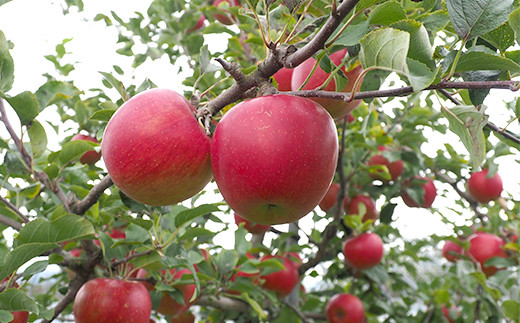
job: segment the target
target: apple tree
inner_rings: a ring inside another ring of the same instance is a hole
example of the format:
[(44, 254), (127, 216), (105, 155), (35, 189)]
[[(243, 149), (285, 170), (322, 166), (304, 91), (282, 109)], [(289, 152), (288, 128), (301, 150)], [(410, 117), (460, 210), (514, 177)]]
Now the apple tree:
[[(104, 80), (90, 88), (80, 88), (69, 75), (75, 65), (66, 63), (67, 40), (56, 46), (56, 53), (45, 56), (55, 66), (38, 89), (12, 93), (15, 70), (9, 36), (0, 31), (0, 229), (0, 322), (54, 321), (203, 322), (413, 322), (520, 321), (520, 197), (517, 183), (520, 147), (520, 99), (513, 95), (520, 87), (520, 3), (516, 0), (429, 0), (257, 1), (153, 0), (146, 11), (125, 19), (114, 12), (96, 15), (93, 20), (119, 32), (119, 54), (133, 59), (133, 65), (102, 72)], [(180, 89), (158, 89), (152, 78), (123, 80), (124, 76), (154, 60), (166, 58), (184, 76)], [(418, 232), (433, 224), (441, 229), (419, 238), (407, 234), (402, 219), (413, 217)], [(64, 12), (83, 11), (90, 1), (64, 0)], [(50, 148), (51, 132), (59, 135), (59, 149)], [(228, 44), (223, 52), (210, 49), (213, 41)], [(40, 117), (52, 112), (52, 122)]]

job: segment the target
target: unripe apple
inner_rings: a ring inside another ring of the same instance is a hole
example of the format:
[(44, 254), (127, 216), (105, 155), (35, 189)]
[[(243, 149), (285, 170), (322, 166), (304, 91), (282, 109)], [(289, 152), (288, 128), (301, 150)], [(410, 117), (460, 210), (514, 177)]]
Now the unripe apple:
[[(398, 160), (393, 162), (389, 162), (387, 158), (386, 158), (381, 154), (376, 155), (372, 156), (367, 164), (370, 166), (380, 165), (381, 166), (386, 166), (390, 175), (391, 179), (384, 178), (380, 175), (371, 173), (370, 175), (372, 178), (380, 180), (384, 182), (387, 182), (391, 180), (394, 181), (402, 174), (404, 166), (403, 160)], [(379, 146), (378, 149), (381, 152), (388, 150), (383, 146)]]
[(340, 188), (340, 184), (338, 183), (332, 183), (329, 188), (322, 200), (319, 204), (319, 207), (325, 212), (329, 211), (336, 203), (338, 194)]
[(496, 273), (501, 269), (494, 266), (486, 266), (484, 265), (487, 260), (494, 257), (500, 257), (507, 258), (508, 256), (503, 247), (505, 244), (504, 240), (496, 235), (484, 232), (480, 232), (472, 235), (467, 239), (470, 241), (470, 246), (468, 252), (471, 256), (476, 262), (480, 263), (482, 270), (488, 277)]
[(122, 105), (112, 117), (106, 128), (102, 143), (102, 153), (108, 172), (114, 183), (123, 193), (139, 202), (151, 205), (171, 205), (182, 201), (198, 193), (212, 179), (209, 153), (210, 139), (195, 117), (196, 110), (183, 96), (171, 90), (163, 89), (151, 89), (134, 96)]
[(287, 257), (282, 256), (278, 255), (266, 255), (259, 260), (261, 261), (273, 258), (277, 258), (283, 260), (283, 264), (285, 269), (265, 275), (261, 276), (265, 281), (262, 287), (267, 290), (276, 292), (279, 297), (284, 297), (290, 294), (292, 291), (298, 284), (300, 280), (298, 270), (299, 265), (294, 262)]
[[(340, 100), (336, 100), (320, 98), (311, 98), (315, 101), (319, 103), (330, 113), (333, 118), (340, 118), (345, 116), (357, 107), (361, 102), (361, 100), (355, 100), (351, 102), (345, 102)], [(302, 86), (316, 64), (316, 59), (311, 57), (295, 68), (292, 76), (291, 87), (293, 91), (297, 91)], [(306, 84), (303, 86), (302, 90), (313, 90), (320, 87), (325, 81), (329, 77), (329, 73), (326, 72), (318, 65)], [(360, 64), (348, 72), (343, 66), (341, 69), (348, 78), (348, 82), (345, 88), (340, 92), (351, 92), (357, 78), (363, 70)], [(342, 60), (347, 55), (347, 49), (343, 49), (328, 56), (330, 59), (336, 66), (340, 65)], [(328, 91), (336, 91), (336, 84), (333, 78), (323, 90)]]
[(347, 215), (359, 215), (361, 211), (359, 207), (360, 203), (364, 205), (366, 210), (363, 216), (362, 221), (364, 222), (370, 220), (377, 220), (379, 217), (379, 213), (376, 208), (375, 201), (371, 197), (364, 195), (357, 195), (350, 200), (345, 197), (343, 206), (345, 211)]
[(270, 226), (268, 225), (264, 225), (250, 222), (237, 214), (238, 213), (234, 213), (234, 217), (236, 225), (238, 226), (242, 223), (244, 223), (244, 227), (247, 231), (251, 233), (256, 234), (264, 233), (270, 230)]
[(327, 303), (325, 311), (326, 313), (327, 322), (332, 323), (365, 323), (365, 313), (363, 304), (359, 298), (351, 294), (342, 293), (334, 295)]
[[(405, 204), (410, 207), (415, 207), (430, 208), (432, 205), (437, 195), (436, 188), (431, 178), (417, 176), (414, 178), (419, 180), (426, 181), (422, 186), (423, 192), (424, 190), (423, 197), (423, 203), (419, 205), (419, 202), (414, 200), (409, 194), (404, 191), (401, 196)], [(404, 186), (409, 186), (412, 184), (408, 181), (409, 182), (405, 182)]]
[(281, 91), (291, 91), (291, 84), (292, 76), (294, 69), (290, 69), (283, 67), (273, 75), (274, 80), (275, 79), (278, 86), (278, 90)]
[(315, 208), (322, 199), (330, 186), (337, 165), (338, 147), (337, 132), (332, 118), (319, 104), (304, 98), (286, 95), (271, 95), (248, 100), (238, 104), (226, 113), (217, 125), (211, 144), (211, 162), (216, 183), (224, 199), (233, 210), (251, 222), (269, 225), (293, 222), (304, 216)]
[[(94, 150), (94, 149), (86, 152), (80, 157), (80, 162), (84, 164), (92, 165), (96, 163), (101, 157), (101, 153)], [(100, 142), (95, 138), (82, 134), (76, 134), (76, 135), (72, 137), (70, 141), (83, 140), (92, 142), (96, 143)]]
[(375, 233), (365, 233), (355, 237), (351, 238), (345, 241), (343, 248), (343, 252), (346, 260), (353, 268), (360, 270), (372, 268), (380, 263), (382, 259), (384, 251), (383, 248), (383, 240)]
[[(214, 14), (214, 18), (221, 23), (225, 25), (231, 25), (235, 23), (235, 17), (228, 11), (230, 10), (226, 10), (219, 8), (220, 13), (216, 13)], [(239, 0), (214, 0), (213, 2), (213, 6), (218, 8), (220, 3), (226, 2), (228, 3), (230, 7), (240, 6), (240, 4)]]
[(487, 176), (488, 172), (488, 168), (478, 172), (473, 173), (467, 183), (468, 190), (472, 197), (481, 203), (487, 203), (500, 197), (503, 187), (501, 178), (498, 173), (491, 177)]
[(139, 323), (145, 323), (149, 321), (152, 307), (150, 295), (144, 286), (136, 282), (113, 279), (97, 278), (86, 282), (79, 290), (75, 297), (73, 309), (75, 322), (80, 323), (116, 322)]
[(456, 262), (460, 257), (455, 254), (457, 254), (461, 255), (464, 253), (464, 249), (461, 246), (454, 242), (449, 240), (446, 240), (442, 250), (442, 254), (448, 261), (452, 262)]

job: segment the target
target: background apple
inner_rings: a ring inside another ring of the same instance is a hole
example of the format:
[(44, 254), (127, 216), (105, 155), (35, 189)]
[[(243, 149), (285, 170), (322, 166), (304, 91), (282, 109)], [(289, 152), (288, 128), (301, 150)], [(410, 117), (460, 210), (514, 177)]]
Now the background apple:
[(287, 257), (282, 256), (278, 255), (266, 255), (259, 260), (261, 261), (274, 258), (282, 259), (285, 269), (265, 275), (261, 275), (261, 278), (265, 280), (262, 286), (265, 290), (274, 291), (280, 297), (284, 297), (290, 294), (292, 291), (298, 284), (300, 280), (298, 272), (298, 265)]
[(13, 320), (9, 321), (9, 323), (26, 323), (28, 322), (29, 312), (25, 311), (15, 311), (17, 312), (12, 312), (10, 313), (14, 316)]
[(482, 269), (486, 276), (491, 276), (501, 269), (494, 266), (486, 266), (484, 265), (487, 260), (494, 257), (501, 257), (506, 258), (508, 256), (503, 247), (505, 244), (504, 240), (496, 235), (484, 232), (478, 232), (467, 238), (470, 242), (470, 246), (468, 252), (475, 261), (479, 263)]
[[(427, 181), (422, 185), (423, 193), (423, 201), (421, 205), (419, 202), (414, 200), (405, 190), (401, 196), (405, 204), (410, 207), (415, 207), (430, 208), (432, 205), (437, 195), (436, 188), (431, 178), (417, 176), (413, 179), (415, 180), (417, 179), (423, 181)], [(410, 181), (409, 181), (402, 186), (406, 187), (411, 185)]]
[(455, 254), (457, 254), (461, 255), (464, 253), (464, 249), (461, 246), (454, 242), (449, 240), (446, 240), (442, 250), (442, 254), (448, 261), (453, 262), (457, 261), (460, 257)]
[(353, 267), (359, 270), (372, 268), (380, 263), (384, 252), (382, 239), (375, 233), (364, 233), (360, 235), (346, 240), (343, 247), (343, 251), (346, 261)]
[[(167, 316), (174, 316), (179, 315), (185, 312), (190, 308), (193, 303), (190, 300), (195, 292), (196, 288), (195, 284), (174, 284), (174, 287), (181, 291), (183, 295), (184, 299), (184, 304), (179, 303), (172, 298), (168, 293), (164, 292), (159, 305), (156, 311)], [(175, 270), (177, 269), (171, 269), (169, 274), (164, 276), (172, 275), (172, 281), (182, 279), (183, 274), (191, 274), (191, 271), (187, 269)], [(166, 277), (166, 281), (170, 281), (170, 278)]]
[(238, 226), (242, 223), (244, 223), (244, 227), (247, 231), (251, 233), (256, 234), (264, 233), (270, 230), (270, 226), (268, 225), (264, 225), (250, 222), (237, 214), (238, 213), (234, 213), (234, 217), (236, 225)]
[(452, 318), (450, 314), (450, 311), (452, 311), (456, 317), (457, 315), (458, 317), (459, 313), (457, 307), (454, 305), (450, 305), (452, 306), (448, 308), (444, 303), (441, 308), (443, 315), (449, 323), (454, 323), (456, 318)]
[(315, 208), (324, 196), (330, 185), (336, 168), (338, 152), (338, 139), (334, 122), (328, 113), (316, 103), (304, 98), (286, 95), (271, 95), (248, 100), (238, 104), (226, 113), (217, 126), (211, 143), (211, 163), (216, 183), (224, 199), (233, 210), (251, 222), (269, 225), (292, 222), (302, 217)]
[(345, 198), (343, 202), (343, 206), (347, 215), (358, 215), (361, 213), (360, 204), (363, 204), (365, 207), (365, 212), (363, 216), (362, 221), (364, 222), (368, 220), (377, 220), (379, 217), (379, 213), (376, 208), (375, 202), (370, 196), (362, 195), (357, 195), (351, 199)]
[(335, 204), (337, 201), (337, 196), (340, 188), (340, 184), (338, 183), (332, 183), (329, 188), (322, 200), (319, 204), (319, 207), (325, 212), (329, 211)]
[(488, 169), (483, 170), (478, 172), (473, 173), (467, 183), (468, 190), (472, 197), (481, 203), (487, 203), (500, 197), (503, 187), (501, 178), (498, 173), (488, 178)]
[(204, 22), (206, 18), (205, 17), (202, 13), (199, 17), (199, 18), (194, 26), (186, 30), (187, 33), (189, 33), (202, 28), (204, 26)]
[(198, 193), (211, 180), (211, 170), (209, 154), (210, 139), (194, 117), (196, 111), (184, 97), (174, 91), (165, 89), (151, 89), (134, 96), (123, 104), (111, 118), (106, 128), (102, 143), (102, 153), (108, 172), (114, 183), (123, 193), (140, 202), (151, 205), (168, 205), (178, 203)]
[[(92, 150), (85, 152), (80, 158), (80, 162), (84, 164), (92, 165), (96, 163), (101, 157), (101, 153), (94, 150)], [(70, 141), (83, 140), (98, 143), (100, 142), (95, 138), (82, 134), (76, 134), (76, 135), (72, 137)]]
[(111, 322), (144, 323), (148, 322), (151, 312), (152, 306), (150, 296), (144, 285), (134, 282), (115, 279), (97, 278), (86, 282), (80, 289), (76, 295), (73, 307), (75, 322), (80, 323)]
[[(333, 118), (340, 118), (346, 115), (356, 108), (361, 102), (361, 100), (355, 100), (351, 102), (344, 102), (335, 100), (320, 98), (314, 98), (312, 99), (319, 103), (330, 113)], [(316, 59), (311, 57), (295, 68), (292, 75), (291, 85), (292, 91), (297, 91), (302, 86), (316, 64)], [(302, 90), (312, 90), (320, 87), (328, 77), (329, 73), (326, 72), (318, 65), (306, 84), (303, 86)], [(341, 92), (351, 92), (355, 81), (362, 71), (361, 64), (352, 69), (348, 71), (343, 66), (341, 69), (348, 78), (348, 82), (345, 88)], [(347, 53), (347, 49), (343, 49), (329, 55), (330, 60), (337, 66), (339, 65)], [(333, 78), (323, 90), (328, 91), (336, 91), (336, 84)]]
[(291, 91), (292, 89), (291, 84), (292, 76), (294, 69), (290, 69), (283, 67), (273, 75), (274, 80), (275, 79), (278, 86), (278, 90), (281, 91)]
[(337, 294), (330, 298), (330, 299), (327, 303), (325, 311), (326, 313), (327, 322), (332, 323), (365, 323), (365, 312), (363, 304), (359, 298), (351, 294), (341, 293), (343, 294)]
[[(214, 18), (221, 23), (225, 25), (231, 25), (235, 23), (234, 19), (236, 18), (227, 10), (220, 8), (219, 9), (220, 13), (216, 13), (214, 14)], [(239, 6), (240, 6), (240, 2), (237, 0), (214, 0), (213, 2), (213, 6), (218, 8), (220, 3), (226, 2), (228, 3), (230, 7)]]
[[(391, 162), (381, 154), (377, 154), (372, 156), (366, 165), (373, 166), (378, 165), (382, 166), (386, 166), (390, 175), (390, 179), (382, 177), (382, 176), (376, 173), (369, 173), (372, 178), (380, 180), (384, 182), (387, 182), (391, 180), (394, 181), (401, 175), (403, 171), (404, 163), (401, 159), (393, 162)], [(388, 149), (383, 146), (379, 146), (378, 149), (381, 152), (385, 151)]]

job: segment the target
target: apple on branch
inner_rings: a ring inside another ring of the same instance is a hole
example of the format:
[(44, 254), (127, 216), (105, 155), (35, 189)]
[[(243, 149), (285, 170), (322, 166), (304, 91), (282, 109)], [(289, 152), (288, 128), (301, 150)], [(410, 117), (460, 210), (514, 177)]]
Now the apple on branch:
[(346, 240), (343, 247), (343, 252), (347, 263), (356, 269), (361, 270), (372, 268), (381, 262), (384, 252), (382, 239), (375, 233), (364, 233), (360, 235)]
[(470, 242), (470, 246), (468, 250), (469, 255), (478, 263), (480, 264), (482, 270), (488, 277), (493, 275), (501, 269), (494, 266), (486, 266), (485, 263), (489, 258), (498, 257), (507, 258), (508, 256), (503, 247), (505, 243), (503, 239), (493, 234), (484, 232), (478, 232), (468, 237), (468, 241)]
[[(375, 202), (370, 196), (364, 195), (358, 195), (350, 199), (346, 196), (342, 204), (347, 215), (363, 215), (362, 221), (365, 222), (369, 220), (376, 221), (379, 217), (379, 213), (376, 207)], [(364, 213), (362, 212), (362, 208), (360, 208), (360, 204), (364, 206)]]
[(273, 259), (273, 258), (282, 260), (283, 262), (284, 269), (265, 275), (261, 275), (261, 279), (265, 280), (262, 286), (265, 290), (273, 291), (280, 297), (284, 297), (290, 294), (292, 291), (298, 284), (300, 280), (299, 274), (298, 272), (299, 264), (288, 257), (283, 256), (279, 255), (266, 255), (259, 260), (264, 261), (268, 259)]
[(488, 176), (488, 168), (478, 172), (473, 173), (467, 183), (468, 190), (471, 196), (481, 203), (487, 203), (491, 201), (499, 198), (502, 192), (503, 188), (502, 180), (500, 176), (497, 172), (492, 176)]
[(365, 323), (365, 312), (363, 304), (361, 300), (357, 297), (351, 294), (341, 293), (342, 294), (337, 294), (330, 298), (326, 305), (325, 311), (326, 313), (326, 318), (328, 323)]
[[(430, 208), (432, 205), (437, 195), (436, 188), (432, 179), (426, 177), (416, 176), (414, 179), (405, 181), (403, 185), (406, 189), (402, 192), (401, 196), (403, 201), (407, 206), (411, 207), (415, 207)], [(422, 203), (415, 198), (410, 195), (407, 191), (411, 189), (410, 186), (414, 184), (414, 182), (418, 183), (422, 183), (421, 188), (423, 193), (422, 198)]]
[[(91, 165), (95, 164), (101, 157), (101, 153), (94, 150), (90, 150), (86, 152), (80, 157), (80, 162), (84, 164)], [(72, 137), (70, 141), (74, 141), (81, 140), (88, 141), (96, 143), (100, 143), (99, 142), (96, 138), (86, 135), (82, 134), (76, 134), (76, 135)]]

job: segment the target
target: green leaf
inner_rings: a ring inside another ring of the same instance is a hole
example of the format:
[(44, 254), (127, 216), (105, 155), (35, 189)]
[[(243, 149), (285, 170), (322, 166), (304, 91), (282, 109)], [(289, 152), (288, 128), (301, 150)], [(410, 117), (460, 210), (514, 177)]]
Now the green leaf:
[(397, 205), (398, 204), (388, 203), (381, 209), (380, 216), (380, 221), (383, 223), (388, 224), (392, 222), (392, 218), (395, 208)]
[(412, 20), (402, 20), (391, 25), (391, 27), (404, 31), (408, 32), (410, 35), (410, 45), (407, 57), (420, 62), (428, 66), (431, 70), (435, 69), (435, 63), (432, 57), (434, 52), (432, 47), (430, 43), (430, 39), (428, 33), (426, 29), (420, 22)]
[(192, 220), (197, 217), (210, 213), (214, 212), (219, 211), (218, 207), (212, 204), (204, 204), (194, 208), (185, 210), (180, 212), (175, 218), (175, 226), (178, 227)]
[(41, 86), (35, 93), (40, 107), (40, 111), (48, 106), (73, 97), (81, 93), (73, 84), (69, 82), (65, 82), (54, 80), (50, 80)]
[(104, 72), (98, 72), (103, 75), (108, 83), (116, 89), (123, 99), (125, 102), (128, 98), (124, 85), (123, 84), (123, 83), (113, 76), (112, 74)]
[(244, 293), (243, 292), (242, 297), (254, 310), (258, 316), (261, 320), (265, 320), (267, 316), (266, 312), (264, 311), (262, 306), (255, 300), (251, 298), (250, 298), (248, 293)]
[(9, 275), (14, 272), (21, 266), (27, 262), (35, 257), (39, 256), (46, 251), (58, 247), (58, 244), (54, 243), (29, 243), (18, 246), (8, 253), (3, 260), (3, 264), (1, 264), (0, 269), (0, 281)]
[(513, 0), (446, 0), (446, 5), (454, 28), (460, 38), (467, 40), (488, 33), (507, 21), (509, 15), (512, 9)]
[(13, 0), (0, 0), (0, 6), (5, 4)]
[(91, 222), (82, 217), (75, 215), (65, 215), (53, 221), (49, 221), (43, 218), (38, 218), (26, 224), (22, 230), (19, 233), (16, 239), (19, 245), (31, 243), (56, 243), (71, 240), (75, 240), (92, 236), (94, 236), (95, 232)]
[(69, 142), (64, 144), (62, 149), (59, 155), (59, 160), (62, 164), (66, 164), (71, 161), (75, 160), (79, 160), (79, 159), (85, 152), (90, 151), (95, 149), (93, 147), (99, 146), (99, 144), (88, 141), (82, 140), (77, 140)]
[(406, 19), (406, 13), (404, 9), (400, 3), (393, 1), (386, 1), (372, 10), (369, 17), (370, 24), (375, 25), (380, 25), (384, 26), (389, 25), (400, 20)]
[(22, 124), (25, 125), (29, 124), (38, 115), (39, 111), (39, 105), (35, 95), (29, 91), (25, 91), (13, 97), (5, 97), (6, 100), (16, 112)]
[(15, 311), (27, 311), (32, 312), (38, 314), (38, 308), (35, 302), (29, 297), (21, 290), (16, 288), (12, 288), (6, 290), (0, 294), (0, 310)]
[(409, 72), (407, 76), (411, 84), (415, 91), (421, 90), (427, 87), (435, 80), (436, 74), (435, 72), (430, 70), (426, 65), (421, 62), (408, 58), (407, 63), (409, 70)]
[(222, 250), (217, 256), (215, 259), (215, 263), (217, 267), (217, 269), (220, 275), (224, 275), (228, 273), (233, 270), (238, 262), (238, 256), (235, 250)]
[(47, 267), (49, 263), (49, 261), (47, 260), (43, 260), (35, 262), (29, 266), (24, 270), (23, 275), (26, 279), (27, 278), (37, 273), (43, 272)]
[(28, 129), (28, 133), (30, 140), (31, 148), (33, 156), (37, 157), (41, 155), (46, 149), (47, 145), (47, 138), (45, 130), (43, 126), (36, 120), (30, 124)]
[(506, 300), (502, 303), (502, 307), (507, 318), (517, 321), (520, 320), (520, 302), (519, 302), (515, 300)]
[(360, 40), (361, 48), (359, 55), (361, 63), (364, 69), (371, 67), (375, 67), (392, 70), (407, 75), (408, 71), (406, 63), (406, 59), (409, 46), (410, 33), (391, 28), (382, 28), (372, 31)]
[(386, 1), (387, 0), (360, 0), (356, 6), (355, 11), (356, 12), (362, 11), (366, 9), (375, 4)]
[(92, 120), (107, 121), (111, 120), (110, 119), (116, 111), (117, 110), (111, 109), (103, 109), (95, 112), (91, 115), (89, 119)]
[[(368, 20), (364, 20), (363, 22), (353, 25), (349, 25), (336, 41), (335, 40), (334, 45), (351, 46), (357, 45), (362, 37), (363, 37), (368, 33), (370, 24)], [(335, 34), (330, 38), (334, 38)], [(338, 32), (339, 30), (341, 28), (338, 28)]]
[(483, 40), (484, 39), (492, 45), (497, 48), (503, 53), (510, 47), (514, 45), (515, 41), (515, 35), (513, 30), (507, 22), (499, 27), (482, 36)]
[(462, 54), (459, 60), (455, 70), (456, 73), (468, 71), (483, 70), (491, 70), (510, 71), (515, 73), (520, 71), (520, 65), (509, 59), (496, 55), (480, 51), (473, 51)]
[(0, 92), (8, 92), (12, 87), (14, 79), (14, 63), (12, 58), (9, 52), (9, 45), (5, 37), (4, 33), (0, 29)]
[(482, 130), (487, 123), (488, 117), (483, 112), (484, 109), (478, 110), (472, 106), (459, 106), (449, 109), (449, 112), (443, 110), (442, 114), (449, 120), (449, 129), (457, 135), (458, 135), (464, 145), (470, 154), (470, 160), (469, 162), (472, 167), (477, 167), (481, 165), (485, 157), (486, 149), (486, 140)]
[(421, 22), (428, 31), (433, 32), (437, 32), (445, 28), (448, 23), (449, 23), (450, 19), (448, 13), (440, 10), (429, 13), (424, 14), (418, 17), (417, 21)]
[(509, 24), (510, 26), (513, 30), (516, 36), (516, 39), (519, 44), (520, 42), (520, 8), (518, 8), (512, 12), (511, 13), (509, 16)]
[[(491, 81), (498, 80), (500, 73), (499, 71), (494, 71), (484, 70), (482, 71), (471, 71), (463, 73), (462, 72), (462, 76), (465, 81)], [(481, 105), (490, 91), (490, 89), (468, 89), (469, 96), (472, 104), (476, 106)]]
[(240, 226), (235, 232), (235, 249), (239, 255), (243, 255), (252, 247), (251, 242), (246, 239), (247, 230), (242, 226)]

